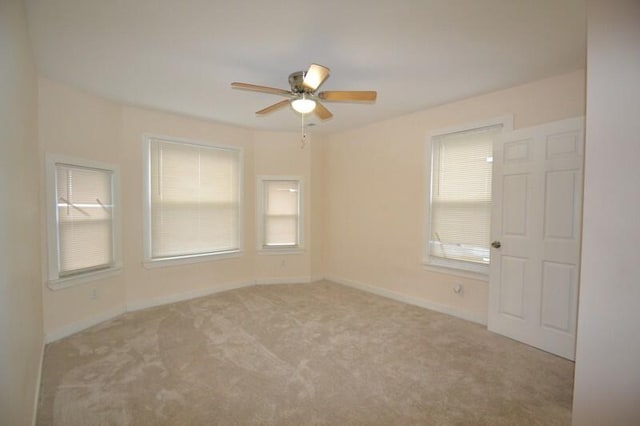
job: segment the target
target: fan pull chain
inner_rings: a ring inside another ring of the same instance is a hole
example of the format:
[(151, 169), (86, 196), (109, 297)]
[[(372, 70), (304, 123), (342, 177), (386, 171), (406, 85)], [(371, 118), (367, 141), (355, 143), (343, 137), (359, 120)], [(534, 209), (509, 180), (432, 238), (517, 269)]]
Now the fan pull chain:
[(305, 148), (306, 140), (306, 135), (307, 137), (304, 127), (304, 118), (305, 114), (300, 114), (301, 116), (301, 145), (300, 149), (304, 149)]

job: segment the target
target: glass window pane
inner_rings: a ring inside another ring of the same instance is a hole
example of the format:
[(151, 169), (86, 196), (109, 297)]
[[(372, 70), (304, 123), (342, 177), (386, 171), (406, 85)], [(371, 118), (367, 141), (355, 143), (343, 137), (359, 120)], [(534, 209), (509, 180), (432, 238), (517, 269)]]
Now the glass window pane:
[(59, 260), (59, 275), (69, 275), (78, 272), (112, 266), (114, 262), (113, 255), (113, 220), (112, 187), (112, 172), (108, 170), (94, 169), (62, 164), (56, 164), (56, 187)]
[(237, 250), (239, 246), (239, 210), (240, 206), (239, 191), (240, 152), (236, 150), (185, 143), (157, 140), (151, 140), (150, 145), (151, 179), (150, 183), (151, 215), (151, 258), (161, 258), (204, 254)]
[(295, 246), (299, 244), (299, 216), (300, 188), (299, 181), (295, 180), (269, 180), (263, 181), (264, 201), (264, 246)]
[(493, 138), (501, 131), (502, 125), (439, 136), (433, 139), (431, 210), (431, 233), (429, 247), (429, 255), (441, 258), (488, 264), (489, 260), (490, 221), (491, 213), (492, 157)]

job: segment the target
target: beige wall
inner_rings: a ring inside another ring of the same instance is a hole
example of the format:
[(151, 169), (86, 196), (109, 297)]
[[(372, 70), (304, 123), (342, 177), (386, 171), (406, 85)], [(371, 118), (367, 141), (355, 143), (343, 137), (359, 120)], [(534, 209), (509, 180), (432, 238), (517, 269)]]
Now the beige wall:
[(0, 4), (0, 423), (8, 425), (27, 425), (33, 422), (43, 346), (41, 283), (40, 276), (38, 196), (39, 188), (38, 176), (41, 169), (37, 153), (37, 88), (36, 73), (29, 40), (23, 2), (18, 0), (3, 0)]
[[(303, 150), (299, 132), (285, 133), (256, 131), (139, 108), (120, 105), (42, 78), (40, 82), (39, 118), (41, 154), (68, 155), (120, 165), (123, 186), (123, 272), (116, 276), (61, 290), (44, 290), (45, 331), (50, 339), (55, 339), (122, 312), (254, 283), (309, 281), (326, 276), (345, 283), (370, 286), (428, 306), (481, 322), (486, 320), (488, 290), (486, 282), (424, 270), (421, 264), (426, 190), (426, 136), (431, 130), (473, 122), (506, 114), (514, 114), (516, 128), (584, 114), (584, 72), (575, 72), (522, 86), (450, 104), (336, 135), (310, 135)], [(143, 266), (142, 163), (142, 137), (145, 133), (240, 146), (244, 152), (244, 256), (200, 263), (153, 268)], [(291, 175), (303, 177), (305, 187), (305, 251), (290, 255), (260, 255), (256, 248), (256, 178), (261, 175)], [(453, 293), (452, 287), (460, 282), (465, 286), (463, 297)], [(47, 235), (43, 212), (41, 235)], [(46, 255), (46, 242), (42, 243), (42, 253)]]
[[(44, 161), (47, 154), (68, 156), (120, 165), (123, 158), (121, 135), (121, 125), (122, 107), (114, 103), (76, 91), (43, 78), (39, 78), (38, 117), (40, 154), (40, 187), (45, 189)], [(49, 289), (43, 284), (44, 325), (46, 335), (55, 331), (62, 334), (75, 331), (74, 324), (80, 321), (84, 324), (92, 324), (121, 312), (125, 303), (125, 288), (123, 275), (119, 274), (85, 284), (53, 291)], [(42, 282), (46, 284), (48, 258), (47, 254), (45, 194), (43, 189), (41, 193), (41, 226)], [(97, 296), (94, 300), (90, 295), (95, 291)]]
[[(427, 191), (427, 135), (435, 130), (477, 122), (513, 113), (515, 129), (556, 120), (584, 115), (584, 71), (578, 71), (430, 109), (328, 137), (326, 149), (327, 237), (325, 244), (326, 267), (325, 274), (337, 281), (363, 286), (479, 322), (487, 322), (488, 282), (424, 270), (422, 265)], [(452, 287), (459, 283), (465, 287), (462, 295), (455, 294)]]
[(325, 213), (327, 193), (325, 189), (326, 187), (326, 179), (329, 173), (326, 161), (326, 136), (322, 135), (314, 135), (310, 144), (311, 158), (310, 184), (309, 186), (312, 196), (310, 202), (310, 210), (312, 213), (310, 236), (310, 240), (308, 245), (311, 257), (311, 276), (313, 281), (323, 278), (325, 273), (325, 251), (324, 246), (326, 239), (326, 230), (327, 216)]
[(588, 59), (586, 148), (582, 261), (574, 397), (573, 424), (577, 426), (602, 425), (640, 425), (640, 307), (640, 277), (638, 248), (640, 239), (638, 216), (640, 209), (640, 70), (640, 3), (636, 0), (616, 0), (607, 2), (593, 1), (588, 2)]
[[(486, 322), (488, 286), (485, 281), (425, 270), (422, 265), (425, 215), (427, 134), (433, 130), (480, 121), (511, 113), (517, 128), (584, 114), (584, 71), (578, 71), (521, 86), (465, 100), (334, 135), (311, 135), (302, 150), (299, 132), (285, 133), (254, 131), (172, 114), (116, 104), (45, 79), (40, 79), (40, 140), (42, 154), (70, 155), (120, 165), (123, 184), (123, 272), (119, 275), (62, 290), (44, 290), (45, 331), (50, 338), (60, 337), (119, 313), (252, 283), (291, 282), (307, 281), (327, 276), (337, 281), (361, 286), (480, 322)], [(153, 134), (239, 146), (244, 149), (244, 256), (192, 264), (150, 268), (143, 266), (143, 219), (142, 134)], [(287, 255), (263, 255), (256, 250), (256, 178), (260, 175), (301, 175), (305, 184), (305, 249), (302, 253)], [(455, 284), (464, 284), (464, 294), (456, 295), (452, 289)], [(46, 236), (44, 219), (41, 233)]]
[[(259, 132), (152, 110), (121, 105), (68, 87), (41, 77), (39, 83), (39, 121), (41, 166), (48, 154), (68, 156), (114, 164), (120, 167), (122, 186), (122, 230), (123, 272), (117, 275), (54, 291), (44, 286), (44, 325), (48, 340), (54, 340), (124, 312), (240, 286), (257, 283), (308, 281), (312, 279), (311, 250), (314, 240), (312, 229), (317, 233), (318, 226), (312, 226), (311, 158), (313, 142), (309, 139), (302, 150), (299, 133)], [(244, 252), (242, 256), (205, 262), (149, 268), (144, 266), (143, 229), (143, 138), (145, 134), (166, 136), (197, 141), (237, 146), (243, 149), (244, 209), (243, 236)], [(301, 254), (281, 255), (258, 255), (256, 248), (256, 180), (259, 175), (302, 176), (305, 187), (305, 249)], [(47, 251), (45, 238), (41, 245), (44, 272), (46, 271)], [(46, 237), (45, 209), (41, 213), (41, 234)], [(46, 282), (46, 273), (42, 272), (42, 281)], [(45, 179), (43, 174), (40, 184), (44, 187)], [(44, 204), (44, 192), (41, 197)]]
[[(252, 133), (245, 129), (240, 129), (201, 120), (196, 120), (171, 114), (130, 107), (123, 107), (123, 147), (124, 159), (122, 164), (124, 188), (123, 247), (127, 305), (133, 309), (183, 297), (210, 292), (223, 285), (249, 283), (253, 280), (254, 257), (253, 250), (253, 202), (254, 194)], [(143, 159), (142, 134), (152, 134), (241, 147), (243, 151), (244, 165), (244, 245), (246, 252), (242, 257), (205, 262), (147, 269), (143, 265)]]
[[(296, 176), (302, 178), (303, 188), (303, 214), (310, 213), (310, 202), (311, 198), (310, 183), (311, 156), (310, 141), (302, 150), (301, 134), (295, 133), (254, 132), (255, 165), (254, 176)], [(310, 221), (306, 221), (303, 232), (304, 242), (304, 250), (298, 254), (292, 255), (279, 255), (257, 254), (255, 273), (257, 281), (267, 283), (273, 282), (310, 281), (310, 274)], [(253, 249), (257, 248), (255, 239)]]

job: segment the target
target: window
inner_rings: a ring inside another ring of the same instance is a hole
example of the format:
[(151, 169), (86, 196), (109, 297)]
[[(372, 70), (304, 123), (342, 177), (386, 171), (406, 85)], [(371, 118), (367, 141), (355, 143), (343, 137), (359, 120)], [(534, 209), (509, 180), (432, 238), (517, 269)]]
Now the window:
[(184, 141), (150, 137), (145, 139), (147, 156), (147, 188), (146, 223), (146, 261), (197, 259), (239, 253), (241, 249), (241, 193), (241, 150), (236, 148), (209, 145)]
[(297, 249), (302, 247), (302, 229), (301, 200), (302, 187), (300, 178), (276, 177), (259, 177), (258, 182), (258, 211), (259, 249), (269, 250), (278, 249)]
[(490, 257), (491, 188), (492, 184), (493, 140), (506, 127), (503, 122), (490, 124), (434, 134), (431, 138), (431, 180), (430, 193), (427, 252), (429, 265), (446, 267), (487, 274)]
[(117, 169), (113, 166), (82, 160), (51, 156), (47, 156), (47, 172), (49, 271), (49, 287), (56, 289), (86, 281), (119, 271), (120, 267), (119, 228), (119, 207), (116, 194), (117, 180)]

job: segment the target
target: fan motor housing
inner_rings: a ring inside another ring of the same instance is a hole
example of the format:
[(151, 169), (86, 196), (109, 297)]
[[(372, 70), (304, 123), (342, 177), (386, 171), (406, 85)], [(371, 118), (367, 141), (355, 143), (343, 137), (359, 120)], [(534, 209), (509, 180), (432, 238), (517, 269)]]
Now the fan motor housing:
[(308, 88), (304, 87), (303, 83), (306, 72), (302, 71), (298, 71), (290, 74), (288, 80), (291, 87), (291, 91), (294, 93), (311, 93), (312, 91)]

